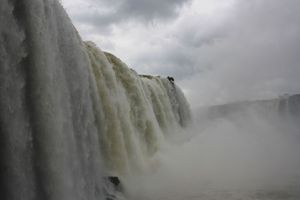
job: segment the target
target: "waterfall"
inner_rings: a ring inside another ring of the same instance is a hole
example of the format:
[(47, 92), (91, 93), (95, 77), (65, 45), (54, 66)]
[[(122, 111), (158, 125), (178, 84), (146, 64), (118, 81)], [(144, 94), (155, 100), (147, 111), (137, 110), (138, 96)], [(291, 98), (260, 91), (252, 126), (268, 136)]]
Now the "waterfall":
[(103, 52), (91, 42), (83, 42), (60, 4), (55, 0), (0, 0), (0, 7), (0, 187), (0, 196), (2, 200), (22, 199), (26, 200), (51, 199), (55, 200), (104, 199), (106, 191), (104, 177), (108, 175), (122, 175), (141, 171), (148, 166), (148, 161), (159, 149), (169, 135), (187, 125), (190, 120), (189, 106), (185, 99), (183, 94), (173, 81), (160, 77), (139, 75), (133, 70), (127, 67), (122, 61), (111, 54)]
[(236, 102), (220, 105), (210, 106), (202, 108), (203, 112), (211, 119), (223, 117), (232, 116), (236, 114), (246, 114), (253, 113), (261, 115), (266, 119), (271, 118), (269, 117), (276, 118), (279, 120), (294, 120), (298, 121), (300, 116), (300, 96), (298, 93), (293, 95), (284, 95), (277, 98), (262, 100), (258, 100), (246, 101)]
[(173, 83), (165, 78), (150, 76), (139, 75), (133, 70), (127, 67), (120, 59), (109, 53), (104, 53), (91, 42), (86, 42), (85, 45), (90, 59), (92, 71), (97, 89), (96, 93), (99, 99), (99, 104), (101, 108), (100, 115), (101, 130), (99, 135), (102, 151), (112, 173), (130, 173), (130, 169), (144, 169), (147, 165), (147, 159), (158, 150), (166, 135), (177, 129), (186, 125), (190, 119), (189, 107), (180, 89)]

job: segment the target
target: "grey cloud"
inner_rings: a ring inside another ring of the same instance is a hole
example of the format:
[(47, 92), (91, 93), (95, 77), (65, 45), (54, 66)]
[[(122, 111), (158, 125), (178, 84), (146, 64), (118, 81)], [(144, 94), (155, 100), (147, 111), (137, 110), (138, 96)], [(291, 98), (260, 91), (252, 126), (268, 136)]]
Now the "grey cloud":
[(173, 17), (176, 13), (177, 8), (181, 6), (182, 4), (187, 2), (189, 0), (150, 0), (152, 1), (146, 0), (125, 0), (121, 5), (118, 10), (123, 16), (134, 17), (140, 18), (147, 21), (152, 19), (159, 18), (166, 18)]
[(209, 21), (198, 22), (202, 19), (196, 18), (194, 19), (185, 19), (189, 22), (184, 21), (181, 23), (177, 24), (177, 28), (175, 32), (171, 33), (169, 39), (172, 42), (166, 42), (162, 41), (160, 50), (154, 52), (150, 50), (152, 52), (141, 52), (133, 62), (138, 69), (144, 73), (155, 74), (160, 74), (164, 76), (170, 75), (176, 77), (177, 80), (189, 79), (194, 75), (200, 73), (204, 73), (210, 70), (215, 63), (213, 63), (206, 57), (204, 55), (203, 49), (207, 49), (221, 41), (226, 37), (228, 31), (226, 27), (209, 24)]
[(78, 12), (74, 12), (70, 11), (73, 19), (79, 23), (83, 23), (88, 24), (98, 30), (105, 29), (111, 25), (120, 23), (128, 20), (139, 21), (143, 23), (149, 23), (155, 20), (166, 20), (174, 18), (178, 13), (178, 9), (185, 3), (189, 2), (191, 0), (109, 0), (86, 0), (85, 2), (88, 6), (81, 8)]
[(171, 76), (176, 77), (177, 80), (180, 80), (184, 78), (192, 76), (195, 73), (199, 73), (199, 70), (203, 70), (196, 67), (196, 64), (194, 60), (190, 59), (191, 57), (188, 52), (178, 50), (174, 50), (170, 49), (168, 50), (164, 49), (164, 51), (151, 52), (150, 54), (145, 52), (145, 54), (140, 55), (137, 59), (133, 61), (133, 67), (138, 69), (138, 72), (142, 73), (159, 75), (164, 76)]
[(172, 34), (172, 42), (162, 43), (159, 51), (140, 53), (134, 63), (142, 71), (153, 74), (172, 75), (179, 81), (180, 85), (191, 92), (189, 98), (193, 105), (215, 104), (248, 99), (272, 98), (285, 93), (300, 93), (300, 83), (299, 79), (300, 73), (300, 2), (296, 0), (265, 0), (241, 1), (236, 4), (235, 13), (221, 24), (211, 25), (209, 21), (201, 22), (202, 18), (189, 19), (179, 24)]
[(234, 18), (226, 23), (226, 36), (211, 45), (203, 46), (197, 50), (197, 55), (191, 59), (201, 60), (208, 65), (212, 66), (212, 70), (205, 73), (199, 74), (182, 82), (182, 86), (194, 91), (190, 98), (194, 105), (211, 104), (216, 104), (231, 101), (273, 97), (285, 93), (300, 93), (300, 87), (299, 77), (300, 73), (300, 26), (298, 22), (300, 18), (300, 2), (295, 0), (280, 1), (280, 0), (256, 0), (252, 1), (241, 1), (237, 4), (238, 8)]

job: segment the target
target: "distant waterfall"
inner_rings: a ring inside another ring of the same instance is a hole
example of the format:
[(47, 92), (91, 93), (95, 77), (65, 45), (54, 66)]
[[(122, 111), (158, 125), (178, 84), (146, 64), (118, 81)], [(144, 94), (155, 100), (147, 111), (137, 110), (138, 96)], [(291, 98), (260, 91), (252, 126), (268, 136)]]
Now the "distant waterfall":
[(300, 112), (300, 94), (295, 94), (293, 95), (284, 95), (276, 98), (263, 100), (257, 100), (236, 102), (220, 105), (210, 106), (201, 108), (198, 112), (199, 119), (203, 123), (208, 123), (213, 121), (217, 119), (236, 119), (237, 117), (250, 120), (250, 121), (255, 118), (262, 120), (266, 123), (272, 124), (272, 126), (277, 126), (281, 128), (284, 127), (290, 130), (285, 132), (291, 132), (292, 127), (294, 127), (295, 131), (293, 131), (299, 135), (298, 126), (299, 128)]
[(281, 96), (277, 98), (272, 99), (260, 100), (244, 101), (225, 104), (221, 105), (211, 106), (205, 108), (210, 117), (223, 117), (226, 115), (231, 115), (237, 112), (242, 113), (240, 112), (245, 112), (254, 111), (259, 114), (265, 114), (265, 117), (270, 116), (280, 117), (282, 119), (289, 116), (296, 119), (300, 117), (300, 97), (299, 93), (294, 95), (287, 95)]
[(56, 0), (0, 0), (0, 7), (0, 187), (0, 198), (4, 200), (22, 199), (27, 200), (77, 200), (81, 199), (90, 200), (103, 199), (105, 191), (103, 177), (109, 174), (125, 174), (130, 173), (134, 170), (143, 170), (147, 165), (147, 161), (159, 148), (169, 134), (187, 125), (190, 120), (190, 113), (188, 104), (179, 88), (173, 82), (163, 78), (151, 76), (140, 76), (134, 70), (130, 69), (116, 57), (108, 53), (104, 53), (91, 42), (83, 43), (62, 7)]

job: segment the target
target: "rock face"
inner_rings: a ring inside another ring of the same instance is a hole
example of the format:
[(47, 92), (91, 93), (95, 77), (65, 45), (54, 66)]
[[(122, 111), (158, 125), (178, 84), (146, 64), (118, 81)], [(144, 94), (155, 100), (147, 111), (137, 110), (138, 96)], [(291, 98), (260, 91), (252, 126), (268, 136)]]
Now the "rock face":
[(119, 178), (116, 176), (110, 176), (106, 178), (116, 187), (117, 190), (120, 186), (121, 188), (121, 183)]
[(0, 199), (7, 200), (23, 199), (28, 200), (96, 200), (105, 198), (103, 177), (110, 172), (114, 174), (125, 174), (129, 171), (143, 168), (147, 165), (147, 161), (159, 148), (165, 136), (174, 130), (188, 124), (190, 117), (189, 107), (180, 89), (166, 79), (157, 77), (152, 79), (140, 77), (116, 57), (108, 53), (104, 53), (92, 43), (84, 43), (73, 26), (61, 5), (55, 0), (0, 0), (0, 187)]
[(119, 178), (120, 177), (114, 176), (108, 176), (104, 178), (105, 188), (104, 186), (105, 198), (107, 200), (117, 200), (120, 193), (125, 193), (123, 186)]

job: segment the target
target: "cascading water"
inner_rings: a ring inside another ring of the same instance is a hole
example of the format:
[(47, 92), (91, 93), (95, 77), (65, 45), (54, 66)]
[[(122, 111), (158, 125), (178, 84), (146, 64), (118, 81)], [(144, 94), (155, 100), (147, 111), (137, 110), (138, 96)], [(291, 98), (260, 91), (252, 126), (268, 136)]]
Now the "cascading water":
[(91, 62), (92, 71), (95, 76), (95, 80), (101, 108), (101, 122), (102, 124), (100, 138), (102, 151), (108, 164), (108, 169), (115, 173), (127, 174), (132, 170), (144, 170), (148, 164), (147, 159), (157, 151), (167, 134), (187, 124), (190, 119), (189, 107), (183, 95), (178, 87), (173, 83), (166, 79), (152, 76), (139, 76), (134, 70), (130, 69), (120, 60), (111, 54), (104, 53), (91, 42), (87, 42), (86, 46)]
[(4, 200), (22, 199), (27, 200), (44, 199), (63, 200), (90, 199), (101, 199), (105, 198), (106, 189), (104, 177), (110, 175), (120, 175), (129, 174), (134, 170), (143, 170), (147, 165), (148, 160), (160, 147), (166, 136), (182, 126), (186, 126), (190, 119), (189, 107), (181, 91), (174, 83), (162, 78), (149, 76), (140, 76), (111, 54), (103, 52), (95, 47), (91, 42), (83, 43), (62, 7), (56, 0), (0, 0), (0, 7), (0, 184), (0, 197)]
[[(107, 181), (113, 176), (119, 176), (126, 185), (126, 192), (130, 199), (157, 199), (162, 200), (173, 199), (212, 199), (221, 200), (230, 199), (297, 200), (300, 196), (299, 187), (300, 183), (299, 134), (299, 94), (275, 100), (250, 102), (210, 107), (202, 118), (194, 119), (195, 123), (190, 126), (191, 116), (189, 106), (183, 94), (171, 77), (166, 78), (144, 75), (139, 75), (114, 56), (99, 49), (91, 42), (83, 42), (59, 3), (55, 0), (0, 0), (0, 200), (82, 200), (115, 199), (117, 194), (114, 187)], [(176, 141), (175, 145), (168, 141)]]

